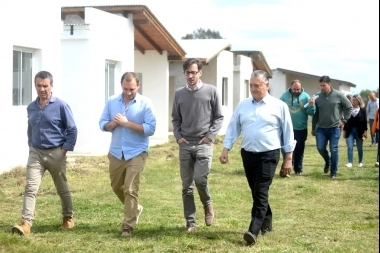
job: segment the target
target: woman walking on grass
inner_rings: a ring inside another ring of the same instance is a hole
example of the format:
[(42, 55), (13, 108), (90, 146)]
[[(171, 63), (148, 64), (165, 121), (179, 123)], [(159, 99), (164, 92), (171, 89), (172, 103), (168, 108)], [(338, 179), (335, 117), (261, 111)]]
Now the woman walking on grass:
[(343, 135), (345, 139), (346, 137), (347, 151), (348, 162), (345, 167), (351, 168), (353, 164), (353, 152), (354, 140), (356, 141), (356, 145), (358, 153), (358, 166), (361, 167), (363, 166), (363, 141), (367, 136), (367, 117), (364, 103), (360, 95), (354, 95), (351, 100), (352, 105), (353, 107), (352, 111), (351, 116), (344, 126), (344, 133)]

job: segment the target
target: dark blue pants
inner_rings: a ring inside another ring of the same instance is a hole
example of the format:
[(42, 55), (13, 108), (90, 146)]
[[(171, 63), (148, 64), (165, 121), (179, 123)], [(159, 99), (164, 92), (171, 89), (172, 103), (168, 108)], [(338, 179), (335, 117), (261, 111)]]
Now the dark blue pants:
[(293, 152), (293, 168), (296, 174), (298, 172), (303, 172), (303, 161), (304, 155), (305, 143), (307, 139), (307, 135), (308, 135), (307, 129), (303, 129), (305, 130), (293, 130), (294, 134), (294, 138), (297, 142), (295, 148)]
[(272, 211), (268, 202), (269, 188), (272, 182), (280, 156), (280, 150), (276, 150), (257, 153), (249, 152), (241, 148), (241, 154), (246, 177), (251, 191), (253, 202), (251, 213), (251, 222), (248, 230), (252, 233), (258, 236), (264, 219), (272, 220)]

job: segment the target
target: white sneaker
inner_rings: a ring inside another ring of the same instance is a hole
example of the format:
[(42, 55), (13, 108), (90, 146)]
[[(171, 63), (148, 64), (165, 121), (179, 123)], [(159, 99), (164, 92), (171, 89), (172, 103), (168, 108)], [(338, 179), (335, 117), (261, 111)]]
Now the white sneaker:
[(375, 165), (377, 167), (379, 167), (379, 162), (376, 162)]
[(363, 163), (359, 163), (358, 165), (359, 167), (363, 167)]
[(353, 167), (352, 166), (352, 163), (347, 163), (345, 166), (349, 168)]
[(136, 218), (136, 224), (138, 224), (139, 218), (143, 210), (143, 206), (142, 205), (138, 205), (138, 210), (139, 212)]

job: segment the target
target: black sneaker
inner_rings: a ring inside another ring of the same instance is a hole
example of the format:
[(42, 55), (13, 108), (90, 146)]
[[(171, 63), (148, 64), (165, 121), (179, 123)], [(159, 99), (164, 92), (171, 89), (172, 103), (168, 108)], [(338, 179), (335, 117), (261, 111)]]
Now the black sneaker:
[(331, 163), (326, 163), (324, 169), (324, 173), (327, 173), (325, 174), (329, 173), (330, 169)]
[(268, 219), (264, 219), (263, 223), (261, 227), (261, 234), (263, 235), (268, 232), (272, 231), (273, 227), (272, 226), (272, 220)]

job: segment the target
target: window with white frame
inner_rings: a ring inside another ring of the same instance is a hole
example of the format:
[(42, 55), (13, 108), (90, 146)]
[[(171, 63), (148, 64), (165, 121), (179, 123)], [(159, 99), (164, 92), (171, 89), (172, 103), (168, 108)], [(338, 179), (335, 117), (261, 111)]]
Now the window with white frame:
[(115, 74), (116, 62), (106, 61), (105, 64), (105, 100), (107, 103), (108, 98), (113, 95), (115, 94), (114, 88), (115, 86)]
[(12, 104), (15, 106), (19, 106), (28, 105), (32, 100), (33, 78), (32, 74), (33, 68), (33, 51), (25, 49), (14, 49), (13, 52), (13, 93)]
[(245, 98), (251, 97), (250, 96), (250, 85), (249, 80), (244, 80), (245, 92)]
[(222, 105), (227, 106), (228, 104), (228, 79), (227, 77), (223, 77), (222, 82)]

